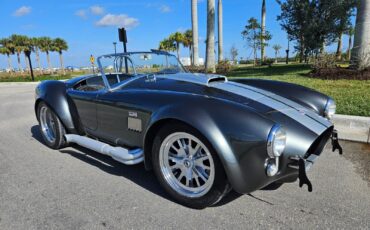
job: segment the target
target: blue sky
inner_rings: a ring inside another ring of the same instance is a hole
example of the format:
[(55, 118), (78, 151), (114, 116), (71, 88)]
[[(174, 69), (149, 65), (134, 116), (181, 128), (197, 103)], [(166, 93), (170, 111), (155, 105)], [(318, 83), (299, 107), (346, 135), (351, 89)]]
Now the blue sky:
[[(51, 0), (46, 1), (28, 0), (0, 0), (0, 37), (7, 37), (12, 34), (23, 34), (29, 36), (48, 36), (53, 38), (58, 37), (64, 38), (69, 43), (69, 49), (64, 55), (65, 65), (84, 66), (89, 65), (89, 58), (90, 54), (97, 56), (102, 54), (113, 53), (112, 41), (117, 41), (117, 24), (129, 26), (128, 35), (128, 49), (132, 51), (147, 50), (158, 47), (158, 42), (173, 32), (183, 31), (191, 27), (191, 21), (190, 0), (115, 0), (93, 1), (82, 0), (78, 1), (72, 0), (59, 1)], [(229, 58), (229, 50), (233, 44), (239, 49), (239, 57), (250, 58), (252, 51), (246, 47), (241, 35), (241, 31), (249, 18), (254, 17), (260, 19), (261, 0), (224, 0), (224, 44), (225, 56)], [(267, 50), (267, 56), (273, 56), (272, 44), (280, 44), (283, 48), (280, 55), (284, 55), (287, 44), (286, 34), (275, 19), (281, 11), (276, 1), (267, 1), (267, 19), (266, 28), (274, 35)], [(204, 58), (205, 50), (204, 39), (206, 35), (206, 0), (200, 0), (198, 5), (200, 47), (200, 56)], [(57, 53), (51, 53), (52, 66), (59, 66), (59, 61)], [(6, 68), (6, 56), (0, 55), (0, 68)], [(181, 56), (188, 56), (188, 50), (182, 47)], [(46, 65), (45, 54), (41, 54), (42, 63)], [(344, 37), (344, 50), (347, 46), (347, 37)], [(16, 66), (16, 58), (14, 54), (12, 66)], [(327, 49), (332, 52), (336, 47), (332, 46)], [(118, 51), (122, 47), (118, 45)]]

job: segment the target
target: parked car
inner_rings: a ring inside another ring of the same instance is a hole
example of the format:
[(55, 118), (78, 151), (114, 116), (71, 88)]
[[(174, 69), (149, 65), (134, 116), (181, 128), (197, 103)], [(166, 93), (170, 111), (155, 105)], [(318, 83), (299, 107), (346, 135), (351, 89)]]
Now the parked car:
[[(36, 91), (35, 112), (45, 144), (54, 149), (63, 148), (73, 143), (110, 156), (121, 163), (129, 165), (144, 163), (147, 170), (153, 170), (159, 182), (175, 201), (193, 208), (203, 208), (217, 203), (232, 189), (240, 193), (249, 193), (267, 186), (276, 187), (284, 183), (300, 180), (300, 186), (306, 183), (310, 192), (312, 187), (306, 173), (323, 150), (326, 143), (331, 138), (334, 150), (339, 148), (336, 132), (330, 119), (335, 112), (335, 102), (328, 96), (301, 86), (282, 82), (253, 79), (228, 79), (224, 76), (217, 75), (193, 74), (186, 72), (176, 57), (165, 52), (152, 50), (151, 52), (138, 52), (104, 55), (97, 59), (100, 73), (78, 77), (65, 82), (57, 81), (44, 81), (37, 86)], [(113, 71), (104, 67), (113, 65)]]

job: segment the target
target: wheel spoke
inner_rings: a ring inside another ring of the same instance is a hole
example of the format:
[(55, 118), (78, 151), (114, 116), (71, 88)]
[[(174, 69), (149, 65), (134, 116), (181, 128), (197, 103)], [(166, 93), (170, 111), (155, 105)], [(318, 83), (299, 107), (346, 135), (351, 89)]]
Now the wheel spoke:
[(177, 142), (180, 148), (178, 152), (178, 154), (182, 156), (186, 156), (187, 155), (185, 149), (184, 144), (183, 146), (182, 141), (178, 140), (177, 141)]
[(182, 164), (183, 158), (184, 157), (173, 156), (175, 155), (171, 155), (167, 157), (169, 158), (168, 159), (174, 163), (178, 164)]
[(205, 182), (208, 180), (208, 175), (203, 171), (205, 170), (200, 170), (197, 168), (195, 168), (195, 170), (198, 176)]
[(188, 168), (190, 169), (187, 169), (186, 176), (186, 186), (189, 186), (189, 184), (192, 180), (193, 176), (193, 172), (192, 168)]
[(190, 157), (191, 156), (195, 156), (198, 151), (199, 150), (201, 146), (200, 146), (198, 142), (197, 144), (193, 149), (190, 144), (189, 147), (190, 145), (189, 152)]

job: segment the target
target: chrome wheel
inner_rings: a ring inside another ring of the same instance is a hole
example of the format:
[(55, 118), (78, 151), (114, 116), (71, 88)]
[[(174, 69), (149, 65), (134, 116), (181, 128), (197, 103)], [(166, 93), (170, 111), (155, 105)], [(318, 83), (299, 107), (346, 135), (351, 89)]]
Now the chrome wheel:
[(55, 121), (52, 112), (48, 107), (44, 106), (42, 106), (39, 112), (39, 116), (41, 127), (42, 132), (47, 141), (51, 143), (54, 143), (56, 139), (56, 132)]
[(200, 197), (206, 194), (211, 188), (214, 182), (215, 176), (215, 165), (211, 154), (207, 147), (197, 138), (190, 134), (182, 132), (176, 132), (166, 137), (160, 146), (159, 157), (159, 163), (161, 172), (166, 181), (171, 187), (173, 189), (180, 194), (187, 197)]

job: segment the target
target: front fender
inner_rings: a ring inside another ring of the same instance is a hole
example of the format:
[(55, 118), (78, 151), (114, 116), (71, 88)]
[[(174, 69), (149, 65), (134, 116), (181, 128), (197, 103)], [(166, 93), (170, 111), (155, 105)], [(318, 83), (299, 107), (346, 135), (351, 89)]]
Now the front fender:
[[(152, 114), (152, 116), (145, 134), (145, 139), (147, 138), (151, 128), (162, 121), (165, 121), (169, 119), (183, 122), (199, 131), (210, 143), (220, 159), (223, 165), (229, 181), (236, 191), (246, 192), (246, 182), (251, 175), (246, 175), (243, 167), (246, 160), (251, 160), (248, 166), (252, 167), (249, 169), (253, 171), (254, 164), (258, 164), (263, 168), (266, 155), (266, 140), (269, 132), (274, 123), (271, 121), (259, 115), (250, 108), (246, 106), (230, 102), (209, 98), (203, 98), (197, 97), (193, 99), (179, 100), (182, 102), (164, 106)], [(253, 184), (249, 185), (254, 188)]]

